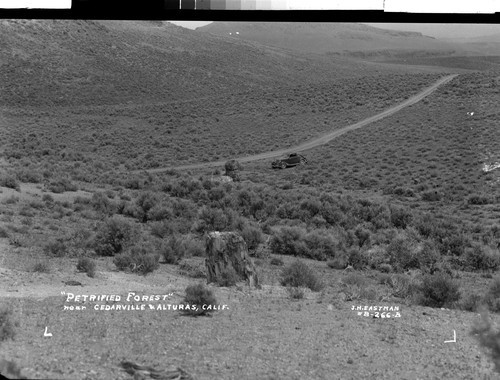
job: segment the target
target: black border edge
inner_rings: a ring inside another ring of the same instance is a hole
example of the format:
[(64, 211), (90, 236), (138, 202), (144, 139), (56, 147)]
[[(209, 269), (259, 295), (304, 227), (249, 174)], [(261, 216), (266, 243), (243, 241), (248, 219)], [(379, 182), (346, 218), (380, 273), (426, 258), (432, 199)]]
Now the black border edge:
[(159, 20), (200, 21), (252, 21), (275, 22), (283, 21), (288, 22), (372, 22), (395, 23), (415, 23), (500, 24), (500, 13), (486, 14), (432, 13), (417, 13), (385, 12), (381, 10), (356, 11), (346, 10), (292, 10), (282, 11), (262, 10), (258, 11), (248, 10), (181, 10), (163, 9), (163, 4), (161, 9), (154, 6), (149, 8), (141, 7), (137, 9), (122, 7), (118, 9), (86, 7), (71, 9), (0, 9), (0, 19), (72, 19), (105, 20)]

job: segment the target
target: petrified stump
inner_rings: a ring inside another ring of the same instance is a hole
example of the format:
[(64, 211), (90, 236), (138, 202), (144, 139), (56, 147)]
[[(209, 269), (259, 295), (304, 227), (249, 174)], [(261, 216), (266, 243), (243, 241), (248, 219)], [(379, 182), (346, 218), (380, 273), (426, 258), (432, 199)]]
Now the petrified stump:
[(207, 256), (206, 260), (207, 276), (208, 283), (213, 282), (217, 282), (221, 278), (221, 274), (228, 270), (232, 267), (241, 278), (246, 280), (250, 286), (255, 287), (259, 286), (257, 274), (255, 266), (249, 255), (247, 247), (245, 242), (241, 236), (234, 232), (212, 232), (208, 234), (206, 241), (206, 252)]

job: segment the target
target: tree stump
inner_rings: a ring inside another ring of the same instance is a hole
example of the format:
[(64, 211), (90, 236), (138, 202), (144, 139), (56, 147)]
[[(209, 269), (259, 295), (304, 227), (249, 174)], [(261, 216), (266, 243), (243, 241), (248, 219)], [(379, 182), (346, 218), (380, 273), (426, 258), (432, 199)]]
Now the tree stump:
[(212, 232), (208, 234), (206, 241), (206, 251), (207, 257), (205, 262), (207, 270), (207, 283), (216, 282), (221, 278), (222, 273), (233, 268), (240, 278), (245, 279), (249, 286), (255, 287), (259, 286), (257, 274), (255, 266), (249, 255), (247, 247), (245, 242), (241, 236), (234, 232)]

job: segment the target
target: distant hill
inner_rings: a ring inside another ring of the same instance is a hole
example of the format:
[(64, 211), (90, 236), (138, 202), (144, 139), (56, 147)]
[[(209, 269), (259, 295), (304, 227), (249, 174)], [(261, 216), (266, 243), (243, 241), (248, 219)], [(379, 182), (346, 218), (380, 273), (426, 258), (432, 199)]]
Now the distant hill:
[(495, 34), (490, 34), (472, 37), (466, 38), (456, 39), (450, 38), (446, 40), (452, 42), (457, 42), (461, 41), (467, 43), (491, 43), (500, 44), (500, 33), (493, 33)]
[(483, 55), (496, 56), (500, 55), (500, 33), (495, 34), (491, 34), (482, 36), (478, 36), (469, 38), (455, 39), (447, 39), (446, 41), (453, 43), (459, 43), (465, 48), (469, 51), (476, 53), (478, 55)]
[(358, 64), (348, 60), (314, 57), (273, 47), (267, 47), (254, 42), (190, 30), (166, 22), (55, 20), (0, 20), (0, 80), (2, 88), (0, 92), (0, 105), (15, 106), (99, 105), (128, 103), (143, 103), (220, 96), (226, 93), (275, 88), (293, 83), (297, 85), (362, 75), (370, 70), (384, 71), (384, 68)]
[(255, 41), (265, 45), (278, 47), (306, 53), (331, 54), (350, 56), (372, 59), (380, 57), (422, 54), (427, 55), (450, 55), (461, 49), (458, 45), (440, 41), (432, 37), (425, 36), (417, 32), (398, 31), (381, 29), (362, 24), (326, 23), (255, 23), (216, 22), (196, 29), (197, 31), (246, 40)]

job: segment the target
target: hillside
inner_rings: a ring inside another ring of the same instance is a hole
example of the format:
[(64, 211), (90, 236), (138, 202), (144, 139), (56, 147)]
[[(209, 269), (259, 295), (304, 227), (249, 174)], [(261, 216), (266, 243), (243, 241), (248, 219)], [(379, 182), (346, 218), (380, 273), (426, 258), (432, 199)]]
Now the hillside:
[(454, 43), (459, 42), (469, 51), (474, 52), (478, 55), (486, 55), (497, 54), (500, 50), (500, 33), (494, 33), (496, 34), (491, 34), (463, 39), (459, 41), (456, 39), (447, 39), (448, 42)]
[(41, 156), (57, 158), (57, 165), (85, 158), (86, 163), (95, 161), (104, 166), (141, 169), (224, 158), (292, 145), (299, 141), (316, 136), (347, 120), (356, 120), (409, 97), (437, 79), (441, 74), (420, 72), (395, 65), (387, 68), (379, 64), (358, 62), (340, 57), (312, 56), (264, 46), (257, 43), (201, 33), (163, 22), (19, 21), (1, 21), (0, 72), (3, 90), (0, 94), (0, 138), (4, 142), (0, 149), (9, 158), (32, 157), (39, 163)]
[(275, 46), (295, 51), (323, 54), (327, 53), (340, 55), (373, 58), (379, 56), (395, 56), (408, 54), (433, 55), (452, 54), (461, 49), (455, 44), (442, 42), (431, 37), (425, 36), (417, 32), (407, 32), (381, 29), (362, 24), (320, 23), (249, 23), (216, 22), (196, 29), (201, 32), (225, 36), (230, 36), (235, 39), (255, 41), (265, 45)]
[(323, 81), (325, 77), (334, 78), (361, 75), (363, 68), (341, 60), (334, 61), (321, 61), (248, 42), (208, 35), (202, 36), (197, 32), (164, 22), (128, 22), (110, 21), (106, 22), (57, 20), (2, 20), (0, 24), (0, 77), (3, 91), (0, 96), (0, 105), (9, 106), (120, 104), (128, 102), (141, 103), (188, 99), (256, 89), (267, 89), (290, 83), (311, 83)]

